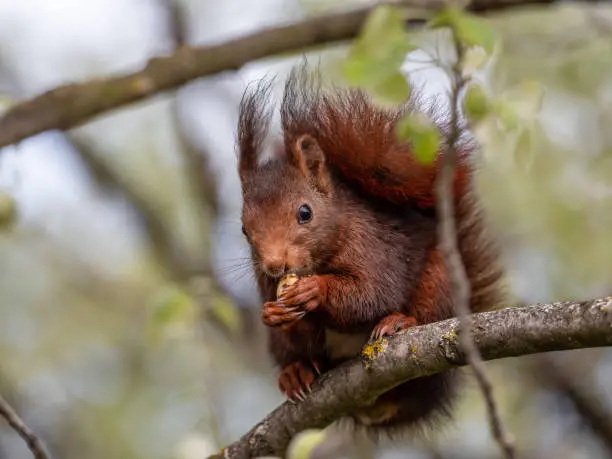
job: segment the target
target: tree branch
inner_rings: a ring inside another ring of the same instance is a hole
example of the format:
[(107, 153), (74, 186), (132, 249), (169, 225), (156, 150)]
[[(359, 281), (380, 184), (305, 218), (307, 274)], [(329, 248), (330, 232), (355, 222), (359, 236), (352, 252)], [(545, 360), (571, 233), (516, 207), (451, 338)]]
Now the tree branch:
[[(103, 79), (66, 85), (51, 90), (11, 108), (0, 119), (0, 148), (12, 144), (50, 129), (66, 130), (80, 125), (105, 112), (146, 98), (158, 93), (176, 88), (194, 79), (228, 70), (235, 70), (252, 61), (286, 52), (295, 52), (308, 47), (348, 40), (356, 36), (372, 7), (315, 17), (298, 23), (271, 28), (236, 39), (223, 44), (197, 48), (182, 46), (172, 55), (151, 59), (144, 69), (135, 73)], [(476, 12), (490, 12), (518, 6), (555, 3), (555, 0), (472, 0), (466, 9)], [(382, 2), (432, 12), (445, 6), (445, 0), (402, 0), (394, 2)], [(415, 23), (423, 23), (426, 13), (423, 19), (409, 19)]]
[(535, 361), (538, 368), (538, 375), (549, 385), (570, 401), (576, 412), (586, 423), (612, 456), (612, 414), (606, 407), (601, 398), (592, 387), (586, 388), (580, 383), (579, 378), (574, 376), (563, 364), (550, 357), (545, 355)]
[[(282, 455), (292, 437), (302, 430), (310, 428), (323, 428), (360, 406), (369, 404), (380, 394), (408, 380), (440, 372), (466, 364), (464, 353), (460, 351), (458, 341), (459, 319), (452, 319), (413, 328), (383, 341), (383, 349), (372, 358), (354, 359), (321, 376), (314, 384), (312, 392), (305, 401), (295, 405), (286, 401), (239, 440), (210, 458), (247, 458), (269, 455)], [(484, 360), (491, 360), (545, 352), (606, 346), (612, 346), (612, 296), (600, 300), (535, 305), (473, 315), (472, 330), (474, 341)]]
[(0, 416), (4, 418), (9, 425), (26, 443), (33, 455), (37, 459), (48, 459), (48, 457), (41, 441), (23, 421), (4, 398), (0, 394)]

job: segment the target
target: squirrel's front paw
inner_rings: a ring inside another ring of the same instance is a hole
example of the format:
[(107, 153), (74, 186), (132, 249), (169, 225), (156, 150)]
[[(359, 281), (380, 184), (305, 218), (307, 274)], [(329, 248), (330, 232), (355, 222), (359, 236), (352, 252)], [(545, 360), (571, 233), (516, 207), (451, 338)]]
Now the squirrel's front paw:
[(294, 284), (290, 287), (279, 297), (279, 301), (288, 307), (298, 309), (305, 313), (313, 310), (321, 305), (325, 292), (324, 284), (320, 276), (312, 275), (301, 278)]
[(291, 308), (280, 302), (266, 302), (263, 306), (262, 320), (265, 325), (272, 327), (278, 327), (282, 329), (289, 329), (307, 313), (295, 307)]

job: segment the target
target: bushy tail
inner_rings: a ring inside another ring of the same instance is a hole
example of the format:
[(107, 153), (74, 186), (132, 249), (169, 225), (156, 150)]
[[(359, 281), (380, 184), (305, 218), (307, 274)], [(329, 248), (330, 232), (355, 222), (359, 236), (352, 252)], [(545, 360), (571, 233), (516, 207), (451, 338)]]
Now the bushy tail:
[(504, 273), (500, 258), (501, 256), (498, 243), (487, 230), (487, 220), (484, 210), (478, 201), (477, 196), (473, 191), (465, 194), (457, 200), (456, 209), (457, 239), (459, 251), (462, 259), (465, 271), (471, 287), (470, 308), (473, 313), (488, 311), (497, 308), (502, 304), (505, 292), (502, 283)]
[(356, 431), (364, 433), (375, 441), (385, 438), (392, 438), (408, 435), (422, 435), (427, 433), (430, 428), (438, 429), (443, 422), (451, 418), (453, 405), (457, 395), (461, 375), (455, 369), (444, 372), (408, 381), (381, 395), (374, 405), (358, 410), (350, 416)]

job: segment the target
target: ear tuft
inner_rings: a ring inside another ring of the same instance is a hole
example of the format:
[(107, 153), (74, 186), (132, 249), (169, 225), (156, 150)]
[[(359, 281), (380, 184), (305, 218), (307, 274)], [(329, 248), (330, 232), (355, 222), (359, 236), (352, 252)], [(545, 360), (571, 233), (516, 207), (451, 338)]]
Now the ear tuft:
[(270, 98), (272, 85), (272, 81), (261, 80), (254, 87), (250, 86), (245, 90), (239, 106), (238, 133), (238, 168), (241, 181), (244, 182), (247, 176), (253, 173), (258, 167), (260, 153), (267, 135), (272, 113), (272, 108), (268, 102)]

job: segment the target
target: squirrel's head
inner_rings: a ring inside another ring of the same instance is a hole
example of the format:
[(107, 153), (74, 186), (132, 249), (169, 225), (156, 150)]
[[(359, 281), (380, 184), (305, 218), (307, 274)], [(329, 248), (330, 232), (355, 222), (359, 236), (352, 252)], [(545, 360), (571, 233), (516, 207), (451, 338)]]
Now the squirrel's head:
[(303, 274), (311, 273), (331, 255), (329, 246), (337, 245), (339, 212), (335, 205), (331, 175), (325, 164), (325, 156), (314, 137), (302, 134), (293, 142), (288, 143), (283, 154), (260, 166), (255, 148), (240, 146), (239, 169), (243, 195), (243, 208), (242, 217), (243, 231), (251, 247), (255, 261), (268, 276), (276, 278), (288, 272)]

